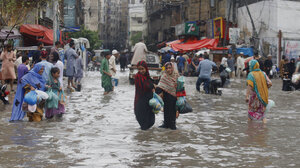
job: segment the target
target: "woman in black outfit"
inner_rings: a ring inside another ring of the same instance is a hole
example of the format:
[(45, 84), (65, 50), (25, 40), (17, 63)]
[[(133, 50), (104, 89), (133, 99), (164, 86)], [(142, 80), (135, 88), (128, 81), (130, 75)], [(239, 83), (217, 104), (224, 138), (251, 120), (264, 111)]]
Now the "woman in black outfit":
[(176, 95), (177, 79), (179, 76), (178, 72), (175, 71), (174, 66), (172, 63), (169, 62), (165, 64), (165, 66), (166, 70), (165, 70), (156, 89), (156, 93), (160, 95), (163, 99), (164, 103), (164, 121), (160, 128), (169, 128), (173, 130), (176, 130), (176, 103), (177, 99)]
[(152, 107), (150, 107), (149, 102), (149, 100), (153, 98), (154, 85), (153, 84), (149, 74), (147, 65), (145, 61), (140, 61), (137, 65), (138, 69), (138, 73), (135, 76), (135, 89), (136, 87), (134, 106), (134, 110), (136, 118), (142, 130), (146, 130), (150, 128), (154, 125), (155, 119), (155, 115), (152, 111)]

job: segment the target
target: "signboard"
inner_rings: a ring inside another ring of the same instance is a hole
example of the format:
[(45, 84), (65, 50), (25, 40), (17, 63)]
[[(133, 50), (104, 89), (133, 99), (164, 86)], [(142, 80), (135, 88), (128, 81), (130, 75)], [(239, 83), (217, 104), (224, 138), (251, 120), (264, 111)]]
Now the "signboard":
[(198, 36), (199, 34), (199, 27), (196, 22), (186, 22), (185, 25), (185, 35), (193, 35)]
[(229, 43), (232, 44), (236, 44), (240, 36), (240, 28), (229, 28), (229, 39), (230, 39)]
[(284, 45), (285, 49), (284, 52), (287, 58), (288, 57), (290, 59), (294, 58), (297, 59), (299, 57), (300, 53), (300, 39), (299, 41), (295, 40), (285, 40), (285, 44)]
[(216, 39), (223, 38), (224, 36), (224, 28), (225, 30), (224, 25), (225, 27), (224, 23), (224, 19), (221, 17), (217, 17), (219, 18), (215, 18), (213, 22), (214, 24), (214, 38)]
[(185, 24), (183, 23), (184, 24), (179, 24), (175, 26), (175, 35), (178, 36), (185, 34), (184, 33), (185, 28)]
[(175, 32), (176, 36), (185, 35), (193, 35), (198, 36), (199, 34), (199, 27), (196, 22), (187, 22), (185, 23), (176, 25), (175, 28)]

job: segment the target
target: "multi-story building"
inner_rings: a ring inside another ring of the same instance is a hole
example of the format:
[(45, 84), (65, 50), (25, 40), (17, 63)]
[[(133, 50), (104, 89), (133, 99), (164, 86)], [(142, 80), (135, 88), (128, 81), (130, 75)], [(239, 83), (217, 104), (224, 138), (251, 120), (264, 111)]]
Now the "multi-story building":
[(132, 46), (135, 44), (132, 44), (133, 37), (140, 36), (139, 38), (143, 38), (143, 37), (147, 36), (147, 16), (145, 6), (145, 0), (130, 0), (129, 5), (129, 35), (128, 33), (129, 45)]
[[(255, 1), (251, 0), (252, 3), (248, 3), (248, 7), (258, 36), (259, 42), (259, 51), (262, 56), (273, 55), (273, 63), (278, 63), (280, 60), (282, 55), (285, 55), (289, 58), (297, 58), (300, 54), (300, 37), (299, 33), (300, 29), (300, 23), (294, 20), (300, 17), (300, 2), (288, 0), (284, 1), (280, 0), (261, 1), (263, 0)], [(239, 5), (237, 16), (238, 20), (238, 26), (241, 31), (241, 40), (245, 43), (251, 45), (251, 41), (250, 40), (253, 36), (253, 25), (251, 22), (248, 12), (244, 3)]]
[(101, 1), (99, 0), (82, 0), (84, 7), (83, 6), (84, 14), (84, 25), (86, 29), (94, 31), (98, 31), (100, 27), (100, 20), (101, 14), (100, 16), (101, 8)]
[(233, 22), (234, 15), (232, 11), (236, 9), (235, 6), (230, 7), (232, 12), (229, 12), (230, 0), (170, 0), (166, 1), (154, 0), (147, 0), (146, 6), (148, 17), (148, 30), (149, 38), (153, 41), (159, 42), (167, 40), (173, 40), (177, 38), (175, 34), (175, 26), (187, 22), (196, 22), (200, 28), (199, 29), (199, 37), (205, 37), (214, 38), (213, 31), (212, 32), (213, 24), (212, 19), (219, 17), (226, 18), (228, 19), (228, 15), (230, 15), (229, 21)]

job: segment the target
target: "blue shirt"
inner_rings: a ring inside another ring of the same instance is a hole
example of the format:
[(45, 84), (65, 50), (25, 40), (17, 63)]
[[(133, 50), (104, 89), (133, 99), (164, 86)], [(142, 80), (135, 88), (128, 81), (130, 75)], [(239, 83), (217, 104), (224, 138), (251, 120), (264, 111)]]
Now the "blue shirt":
[(53, 66), (54, 65), (45, 60), (43, 60), (40, 62), (36, 64), (42, 64), (40, 65), (44, 66), (44, 71), (42, 75), (45, 81), (48, 81), (49, 79), (50, 71)]
[(210, 79), (213, 66), (214, 67), (216, 67), (216, 64), (208, 59), (206, 59), (200, 62), (198, 67), (197, 70), (198, 74), (200, 71), (199, 78), (203, 78)]
[(163, 58), (163, 64), (164, 64), (168, 62), (170, 62), (171, 56), (168, 52)]
[(180, 56), (178, 59), (178, 66), (180, 67), (184, 67), (184, 65), (185, 61), (186, 61), (184, 57)]

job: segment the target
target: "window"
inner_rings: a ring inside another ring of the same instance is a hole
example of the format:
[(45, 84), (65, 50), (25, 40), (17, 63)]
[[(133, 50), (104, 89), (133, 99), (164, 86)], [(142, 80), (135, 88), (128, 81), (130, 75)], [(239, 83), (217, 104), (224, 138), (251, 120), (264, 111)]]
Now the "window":
[(68, 15), (68, 4), (66, 2), (64, 5), (64, 15)]
[(135, 4), (135, 0), (131, 0), (131, 4)]

